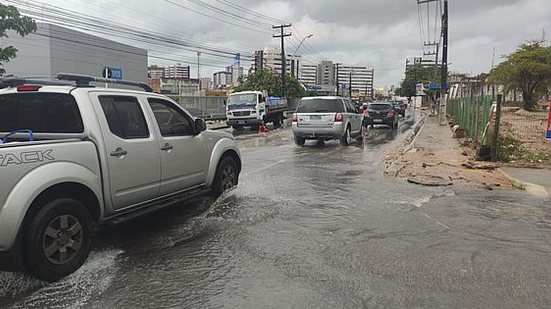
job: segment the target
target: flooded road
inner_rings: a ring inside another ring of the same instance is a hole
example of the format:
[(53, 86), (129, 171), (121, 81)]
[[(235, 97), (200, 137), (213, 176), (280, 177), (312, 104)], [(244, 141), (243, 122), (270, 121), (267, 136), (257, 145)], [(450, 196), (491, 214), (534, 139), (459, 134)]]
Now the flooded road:
[(427, 188), (382, 177), (381, 160), (417, 119), (409, 114), (397, 132), (377, 127), (370, 131), (363, 145), (357, 144), (344, 148), (336, 142), (319, 143), (309, 142), (302, 149), (292, 145), (292, 134), (288, 128), (259, 136), (250, 132), (238, 133), (244, 164), (239, 186), (216, 201), (203, 198), (100, 232), (96, 240), (97, 245), (86, 264), (76, 273), (56, 283), (48, 284), (17, 274), (0, 273), (0, 307), (13, 308), (288, 308), (349, 308), (370, 307), (439, 308), (490, 308), (551, 307), (551, 201), (532, 197), (521, 191), (499, 190), (490, 191), (468, 187)]

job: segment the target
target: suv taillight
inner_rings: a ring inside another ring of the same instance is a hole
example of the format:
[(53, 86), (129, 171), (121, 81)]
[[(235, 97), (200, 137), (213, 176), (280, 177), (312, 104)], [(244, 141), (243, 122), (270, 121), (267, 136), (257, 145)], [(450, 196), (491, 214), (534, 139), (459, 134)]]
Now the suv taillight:
[(364, 117), (369, 117), (369, 112), (366, 108), (366, 111), (365, 109), (363, 113)]
[(18, 92), (25, 92), (38, 91), (41, 87), (42, 86), (34, 85), (21, 85), (16, 88)]
[(335, 115), (335, 119), (334, 122), (343, 122), (343, 115), (342, 113), (338, 113)]
[(396, 114), (394, 110), (390, 110), (388, 113), (388, 116), (394, 116)]
[(292, 117), (292, 122), (294, 123), (298, 122), (298, 117), (296, 113), (294, 113)]

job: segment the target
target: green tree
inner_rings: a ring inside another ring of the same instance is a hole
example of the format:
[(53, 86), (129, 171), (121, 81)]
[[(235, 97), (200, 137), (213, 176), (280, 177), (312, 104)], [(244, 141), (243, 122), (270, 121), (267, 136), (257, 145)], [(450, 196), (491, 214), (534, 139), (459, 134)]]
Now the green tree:
[[(30, 17), (22, 16), (20, 14), (16, 7), (0, 4), (0, 37), (4, 38), (8, 38), (7, 31), (9, 30), (13, 30), (21, 36), (23, 37), (36, 30), (36, 24)], [(1, 65), (16, 57), (18, 50), (13, 46), (8, 46), (0, 49), (0, 74), (5, 73), (4, 69)]]
[(419, 82), (424, 84), (437, 81), (437, 73), (433, 67), (424, 67), (420, 65), (414, 65), (407, 68), (406, 72), (405, 77), (400, 86), (400, 95), (406, 97), (416, 96), (416, 86)]
[(527, 110), (532, 110), (536, 103), (538, 94), (547, 94), (551, 85), (551, 47), (545, 47), (541, 41), (533, 41), (520, 45), (518, 50), (514, 53), (508, 56), (506, 60), (493, 69), (488, 79), (489, 82), (495, 84), (501, 84), (505, 86), (507, 91), (518, 90), (522, 93), (523, 99), (523, 108)]
[[(240, 80), (240, 84), (235, 89), (235, 91), (261, 91), (266, 90), (270, 96), (282, 96), (281, 77), (271, 70), (260, 70), (245, 77)], [(299, 98), (304, 96), (307, 94), (304, 88), (297, 78), (287, 75), (285, 80), (286, 84), (286, 93), (288, 98)]]

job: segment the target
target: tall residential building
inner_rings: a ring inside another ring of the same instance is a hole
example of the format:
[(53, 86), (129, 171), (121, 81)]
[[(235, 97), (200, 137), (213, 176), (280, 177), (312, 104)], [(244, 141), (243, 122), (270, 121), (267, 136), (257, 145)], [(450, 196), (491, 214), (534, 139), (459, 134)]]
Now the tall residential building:
[[(253, 53), (251, 60), (251, 72), (255, 72), (260, 70), (269, 69), (274, 70), (277, 74), (281, 74), (282, 68), (281, 50), (277, 49), (266, 48), (263, 50), (258, 50)], [(300, 55), (296, 55), (286, 54), (286, 73), (295, 76), (300, 77), (302, 63)]]
[(299, 78), (300, 82), (306, 85), (316, 85), (317, 83), (317, 73), (318, 65), (304, 64), (301, 66)]
[(318, 64), (317, 68), (316, 77), (316, 83), (319, 85), (335, 85), (335, 66), (332, 61), (323, 61)]
[(231, 75), (230, 80), (228, 84), (235, 85), (237, 85), (239, 82), (239, 78), (243, 76), (244, 72), (244, 68), (236, 64), (234, 64), (234, 65), (226, 67), (226, 72), (230, 74)]
[(339, 82), (341, 94), (348, 93), (349, 89), (350, 77), (352, 80), (352, 93), (356, 92), (363, 96), (364, 95), (370, 97), (373, 95), (373, 91), (374, 69), (365, 66), (361, 66), (339, 65), (338, 70), (338, 74), (336, 82)]
[(184, 66), (180, 63), (178, 63), (174, 65), (166, 66), (164, 69), (164, 78), (179, 79), (190, 79), (190, 67), (188, 66)]

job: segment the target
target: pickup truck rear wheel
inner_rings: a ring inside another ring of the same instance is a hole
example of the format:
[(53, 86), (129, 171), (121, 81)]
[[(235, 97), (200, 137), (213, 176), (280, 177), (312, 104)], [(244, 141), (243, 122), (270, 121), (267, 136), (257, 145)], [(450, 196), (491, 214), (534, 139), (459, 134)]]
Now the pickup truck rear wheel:
[(237, 165), (234, 159), (230, 157), (224, 157), (220, 162), (217, 168), (213, 184), (213, 193), (215, 197), (219, 197), (223, 192), (230, 189), (234, 187), (238, 184), (238, 180), (239, 174), (238, 170)]
[(30, 222), (26, 235), (25, 241), (27, 266), (31, 273), (38, 278), (45, 281), (56, 281), (72, 273), (82, 266), (88, 257), (91, 249), (93, 226), (93, 221), (86, 207), (77, 200), (69, 198), (59, 198), (45, 204)]

